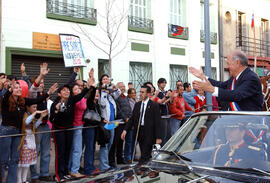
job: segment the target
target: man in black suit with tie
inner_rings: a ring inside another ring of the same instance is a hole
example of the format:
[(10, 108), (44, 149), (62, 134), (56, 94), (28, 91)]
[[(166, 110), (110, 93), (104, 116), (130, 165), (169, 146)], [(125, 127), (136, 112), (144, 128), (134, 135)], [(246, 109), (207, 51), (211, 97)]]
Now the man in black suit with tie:
[(151, 100), (149, 100), (149, 96), (151, 92), (151, 91), (150, 87), (146, 86), (142, 86), (140, 90), (140, 96), (142, 99), (142, 101), (136, 103), (131, 117), (126, 125), (124, 130), (121, 135), (121, 137), (124, 141), (127, 131), (134, 127), (136, 132), (137, 131), (138, 125), (139, 122), (139, 130), (138, 141), (140, 146), (141, 152), (141, 157), (139, 163), (139, 164), (143, 164), (148, 162), (150, 160), (151, 156), (152, 146), (155, 144), (161, 144), (162, 140), (161, 139), (162, 134), (161, 129), (161, 116), (160, 112), (159, 105)]
[(245, 54), (241, 51), (235, 50), (228, 56), (227, 61), (227, 65), (231, 78), (224, 82), (218, 81), (208, 78), (203, 74), (202, 69), (198, 70), (193, 67), (190, 67), (189, 70), (192, 74), (201, 79), (206, 81), (193, 81), (193, 87), (196, 89), (203, 89), (204, 91), (211, 92), (213, 96), (217, 96), (220, 101), (224, 101), (228, 103), (229, 108), (228, 109), (232, 111), (262, 111), (263, 100), (262, 89), (260, 81), (258, 77), (248, 66), (248, 59)]

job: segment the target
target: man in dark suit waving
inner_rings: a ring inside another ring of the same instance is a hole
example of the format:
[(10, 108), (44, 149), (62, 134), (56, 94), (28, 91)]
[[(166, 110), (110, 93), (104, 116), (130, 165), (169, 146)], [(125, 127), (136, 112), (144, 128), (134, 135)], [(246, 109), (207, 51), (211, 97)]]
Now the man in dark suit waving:
[(205, 91), (212, 92), (213, 96), (217, 96), (220, 101), (228, 102), (229, 110), (234, 111), (262, 111), (263, 99), (262, 90), (260, 81), (258, 77), (248, 66), (248, 59), (245, 54), (241, 51), (235, 50), (228, 56), (227, 61), (227, 65), (231, 78), (224, 82), (218, 81), (208, 78), (203, 74), (202, 69), (198, 70), (193, 67), (190, 67), (189, 70), (192, 74), (205, 81), (194, 81), (192, 86), (196, 89), (202, 89)]
[(161, 131), (161, 116), (160, 112), (159, 105), (151, 100), (149, 100), (149, 96), (151, 92), (151, 91), (150, 87), (146, 86), (142, 86), (140, 90), (140, 96), (142, 100), (142, 101), (136, 103), (131, 117), (126, 125), (124, 130), (121, 135), (121, 137), (124, 141), (127, 131), (134, 127), (136, 132), (137, 131), (139, 125), (139, 130), (138, 141), (140, 146), (141, 152), (141, 157), (139, 163), (139, 164), (143, 164), (148, 162), (149, 161), (151, 157), (151, 153), (153, 144), (161, 144), (162, 140), (161, 139), (162, 134)]

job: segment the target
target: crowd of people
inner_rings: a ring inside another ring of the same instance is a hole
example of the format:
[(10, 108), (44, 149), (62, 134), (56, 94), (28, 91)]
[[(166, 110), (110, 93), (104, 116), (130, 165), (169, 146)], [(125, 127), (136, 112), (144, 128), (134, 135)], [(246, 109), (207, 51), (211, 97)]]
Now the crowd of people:
[[(2, 124), (0, 126), (0, 147), (1, 174), (7, 183), (22, 182), (27, 182), (27, 176), (30, 170), (31, 182), (48, 181), (62, 182), (73, 177), (78, 178), (86, 175), (93, 176), (99, 173), (115, 170), (119, 164), (125, 164), (132, 163), (135, 159), (140, 165), (150, 161), (152, 145), (157, 144), (164, 145), (168, 140), (185, 122), (193, 113), (204, 111), (206, 106), (205, 91), (216, 93), (213, 97), (213, 110), (218, 110), (219, 108), (216, 98), (232, 101), (237, 101), (241, 106), (241, 95), (237, 95), (237, 87), (231, 88), (232, 84), (227, 82), (226, 86), (204, 76), (202, 71), (191, 68), (189, 72), (206, 81), (193, 81), (194, 90), (189, 83), (183, 83), (179, 79), (176, 83), (176, 90), (165, 90), (167, 82), (165, 78), (159, 78), (157, 82), (157, 89), (152, 82), (147, 82), (142, 85), (138, 96), (132, 83), (128, 83), (128, 89), (122, 81), (114, 85), (111, 80), (109, 75), (103, 74), (97, 83), (94, 77), (94, 69), (90, 70), (86, 81), (77, 79), (81, 68), (75, 67), (72, 74), (66, 84), (60, 86), (56, 83), (52, 85), (48, 91), (44, 91), (44, 79), (49, 72), (47, 63), (43, 63), (40, 67), (40, 74), (31, 80), (26, 75), (24, 63), (21, 67), (22, 77), (19, 81), (13, 76), (0, 73), (0, 88)], [(55, 146), (55, 176), (49, 175), (51, 137)], [(239, 64), (238, 70), (243, 62), (238, 62), (243, 57), (237, 57), (238, 51), (230, 57), (233, 64)], [(99, 167), (94, 163), (96, 143), (99, 145), (98, 157), (99, 161)], [(135, 152), (138, 141), (141, 153), (139, 157)], [(40, 174), (37, 170), (37, 159), (40, 155)], [(228, 68), (239, 76), (243, 72), (234, 71), (235, 67)], [(58, 95), (54, 100), (50, 97), (56, 90)], [(114, 125), (118, 119), (122, 121), (119, 125)], [(27, 86), (21, 84), (23, 79)], [(227, 86), (227, 90), (219, 88)], [(229, 94), (234, 91), (236, 96)], [(83, 168), (80, 166), (83, 158)], [(236, 97), (228, 100), (229, 96)], [(23, 96), (27, 90), (27, 96)], [(245, 93), (248, 97), (252, 97)]]
[[(27, 84), (28, 95), (23, 97), (25, 88), (14, 76), (2, 73), (0, 77), (1, 97), (1, 113), (2, 117), (1, 132), (1, 136), (10, 135), (16, 135), (0, 138), (1, 174), (4, 175), (7, 170), (6, 182), (26, 182), (29, 169), (32, 182), (57, 180), (59, 182), (72, 177), (80, 177), (84, 175), (89, 175), (107, 171), (117, 168), (117, 164), (124, 164), (131, 163), (132, 159), (135, 140), (135, 128), (128, 128), (126, 138), (121, 140), (121, 134), (125, 130), (126, 124), (131, 119), (135, 103), (142, 100), (142, 94), (136, 96), (136, 91), (133, 87), (132, 82), (128, 84), (128, 90), (123, 82), (119, 82), (115, 85), (111, 83), (109, 75), (105, 74), (101, 76), (97, 84), (94, 78), (94, 70), (90, 69), (88, 81), (84, 81), (76, 78), (81, 69), (76, 67), (66, 84), (58, 87), (57, 83), (53, 84), (47, 93), (44, 90), (44, 79), (49, 72), (48, 65), (44, 62), (40, 67), (40, 74), (31, 80), (26, 74), (24, 64), (21, 65), (22, 78)], [(158, 105), (153, 116), (160, 117), (160, 143), (164, 144), (177, 130), (183, 123), (184, 119), (191, 115), (196, 110), (201, 112), (205, 101), (204, 93), (197, 95), (196, 90), (190, 91), (190, 84), (186, 83), (185, 94), (183, 96), (184, 88), (181, 81), (176, 82), (177, 91), (164, 91), (167, 83), (165, 78), (159, 78), (157, 90), (151, 82), (144, 83), (144, 87), (150, 91), (144, 94)], [(54, 179), (49, 173), (51, 137), (55, 145), (55, 167), (56, 175)], [(99, 168), (95, 168), (94, 159), (96, 141), (100, 145), (99, 154)], [(106, 129), (104, 125), (120, 118), (123, 122), (116, 128)], [(94, 112), (100, 116), (100, 122), (83, 118), (90, 111)], [(79, 173), (83, 151), (84, 149), (84, 161), (83, 174)], [(37, 156), (40, 155), (40, 173), (37, 172)], [(49, 97), (57, 90), (57, 97), (54, 101)], [(51, 129), (53, 133), (41, 133), (50, 131)], [(186, 115), (186, 109), (191, 111)], [(196, 102), (196, 99), (199, 95), (200, 97)], [(192, 103), (188, 104), (189, 99)], [(138, 160), (139, 156), (134, 159)], [(143, 162), (150, 158), (146, 158)]]

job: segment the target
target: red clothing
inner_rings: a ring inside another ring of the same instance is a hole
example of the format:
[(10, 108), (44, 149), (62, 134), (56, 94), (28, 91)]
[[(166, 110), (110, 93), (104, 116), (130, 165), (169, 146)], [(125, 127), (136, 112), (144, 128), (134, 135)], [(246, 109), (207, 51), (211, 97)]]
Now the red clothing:
[(215, 96), (212, 96), (213, 112), (214, 111), (219, 111), (219, 108), (218, 103)]
[(81, 125), (85, 123), (82, 120), (83, 115), (85, 110), (86, 110), (87, 106), (86, 101), (88, 100), (85, 98), (83, 98), (75, 104), (74, 113), (74, 120), (73, 125), (76, 126), (81, 126)]
[(173, 114), (177, 114), (173, 116), (171, 117), (177, 119), (182, 120), (183, 118), (183, 114), (184, 114), (186, 110), (192, 111), (192, 109), (187, 103), (182, 96), (178, 96), (174, 98), (172, 103), (170, 104), (169, 105), (170, 113)]
[(149, 97), (152, 101), (157, 102), (159, 98), (157, 97), (154, 98), (154, 100), (152, 100), (153, 96), (151, 94)]
[(196, 100), (195, 109), (195, 113), (201, 112), (202, 111), (202, 107), (206, 104), (206, 99), (202, 100), (204, 101), (200, 100), (201, 99), (197, 96), (195, 96), (194, 99)]

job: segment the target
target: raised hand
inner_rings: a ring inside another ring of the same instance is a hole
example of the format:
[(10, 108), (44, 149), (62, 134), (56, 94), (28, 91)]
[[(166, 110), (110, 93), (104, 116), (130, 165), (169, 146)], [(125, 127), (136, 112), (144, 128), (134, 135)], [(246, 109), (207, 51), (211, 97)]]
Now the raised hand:
[(58, 83), (54, 83), (50, 88), (47, 93), (49, 94), (47, 95), (50, 95), (54, 93), (58, 88)]
[(74, 67), (73, 70), (75, 73), (79, 73), (80, 71), (80, 67)]
[(173, 91), (173, 92), (170, 97), (172, 99), (178, 96), (179, 95), (177, 91)]
[(172, 93), (173, 92), (169, 91), (166, 93), (166, 97), (170, 97)]
[(117, 86), (113, 84), (112, 85), (113, 90), (117, 90)]
[(189, 67), (189, 72), (195, 76), (203, 80), (204, 78), (205, 80), (205, 76), (203, 72), (201, 66), (200, 69), (196, 69), (195, 67)]
[(48, 64), (46, 63), (44, 63), (40, 65), (40, 75), (44, 76), (48, 74), (50, 70), (49, 68), (48, 70)]
[(94, 78), (94, 70), (95, 69), (91, 68), (89, 74), (89, 78)]
[(87, 87), (89, 88), (91, 86), (96, 87), (96, 85), (94, 75), (94, 70), (95, 69), (91, 68), (89, 74), (88, 72), (89, 77), (87, 83)]
[(197, 89), (202, 89), (204, 91), (214, 93), (215, 89), (215, 87), (211, 85), (211, 84), (207, 79), (204, 81), (196, 81), (196, 80), (192, 82), (192, 85), (194, 89), (199, 90)]
[(23, 77), (24, 76), (26, 75), (25, 70), (24, 62), (23, 64), (22, 62), (20, 69)]

